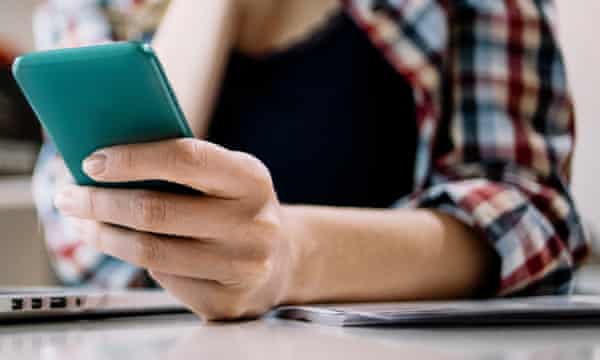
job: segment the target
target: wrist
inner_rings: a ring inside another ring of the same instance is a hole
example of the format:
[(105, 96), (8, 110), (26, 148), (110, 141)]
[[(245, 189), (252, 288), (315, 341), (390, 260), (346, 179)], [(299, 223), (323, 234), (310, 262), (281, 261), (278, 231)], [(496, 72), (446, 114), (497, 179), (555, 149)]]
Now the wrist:
[(290, 259), (287, 269), (288, 276), (280, 302), (280, 304), (294, 304), (310, 302), (313, 298), (312, 291), (316, 284), (315, 280), (319, 271), (317, 245), (310, 233), (308, 223), (301, 207), (293, 206), (282, 206), (283, 227), (286, 235), (290, 253)]

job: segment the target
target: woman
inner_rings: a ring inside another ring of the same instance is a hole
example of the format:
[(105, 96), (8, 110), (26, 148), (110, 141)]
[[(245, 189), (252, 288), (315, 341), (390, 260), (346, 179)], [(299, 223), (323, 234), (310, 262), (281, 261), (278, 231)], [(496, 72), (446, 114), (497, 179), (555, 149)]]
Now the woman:
[(197, 2), (172, 0), (169, 7), (164, 1), (82, 1), (73, 9), (52, 0), (38, 16), (38, 34), (45, 38), (44, 46), (69, 45), (136, 37), (151, 38), (154, 26), (163, 19), (153, 42), (198, 139), (116, 147), (95, 153), (81, 165), (88, 174), (99, 181), (165, 180), (188, 185), (206, 193), (203, 197), (65, 186), (54, 200), (63, 215), (53, 212), (47, 196), (53, 172), (63, 179), (60, 161), (42, 161), (36, 180), (50, 248), (65, 281), (121, 286), (147, 286), (155, 281), (206, 319), (232, 319), (257, 316), (279, 304), (337, 301), (381, 301), (565, 293), (571, 290), (573, 272), (589, 252), (582, 226), (568, 188), (574, 124), (573, 110), (565, 79), (564, 66), (552, 26), (552, 8), (549, 1), (376, 1), (220, 0)]

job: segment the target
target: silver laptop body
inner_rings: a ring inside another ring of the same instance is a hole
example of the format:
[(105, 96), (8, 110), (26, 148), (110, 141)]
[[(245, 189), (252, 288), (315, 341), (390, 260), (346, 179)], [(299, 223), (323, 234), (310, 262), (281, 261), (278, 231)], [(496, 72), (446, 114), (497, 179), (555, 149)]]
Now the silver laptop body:
[(187, 312), (186, 308), (163, 290), (130, 290), (114, 291), (87, 289), (78, 290), (58, 288), (48, 289), (44, 288), (32, 289), (0, 289), (0, 323), (9, 323), (25, 321), (59, 320), (73, 318), (79, 319), (105, 317), (168, 314)]

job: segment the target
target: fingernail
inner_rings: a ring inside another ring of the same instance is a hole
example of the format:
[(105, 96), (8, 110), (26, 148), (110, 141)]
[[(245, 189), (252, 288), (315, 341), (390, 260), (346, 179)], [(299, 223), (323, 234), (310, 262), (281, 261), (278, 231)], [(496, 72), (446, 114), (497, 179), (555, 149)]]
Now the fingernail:
[(83, 168), (84, 172), (91, 176), (96, 176), (100, 175), (104, 172), (106, 165), (107, 158), (106, 154), (100, 152), (96, 152), (86, 159), (83, 164)]

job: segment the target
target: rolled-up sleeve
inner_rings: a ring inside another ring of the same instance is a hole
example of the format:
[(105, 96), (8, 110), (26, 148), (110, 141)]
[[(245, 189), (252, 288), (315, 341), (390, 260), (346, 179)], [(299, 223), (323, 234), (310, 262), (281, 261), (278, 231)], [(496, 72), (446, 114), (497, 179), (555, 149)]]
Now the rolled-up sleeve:
[(586, 257), (589, 248), (584, 230), (569, 188), (571, 161), (574, 149), (574, 112), (565, 73), (565, 67), (553, 25), (553, 9), (551, 1), (524, 0), (484, 1), (355, 1), (344, 1), (383, 53), (414, 84), (419, 115), (419, 156), (415, 178), (419, 185), (409, 204), (415, 207), (435, 209), (451, 215), (472, 227), (495, 249), (501, 265), (496, 293), (500, 296), (519, 295), (564, 294), (572, 290), (574, 272)]

